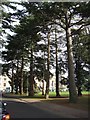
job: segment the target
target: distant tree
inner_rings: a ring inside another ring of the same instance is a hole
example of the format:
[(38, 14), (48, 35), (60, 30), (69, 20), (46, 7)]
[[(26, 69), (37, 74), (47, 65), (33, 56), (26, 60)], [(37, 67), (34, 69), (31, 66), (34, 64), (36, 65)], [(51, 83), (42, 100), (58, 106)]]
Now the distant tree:
[[(78, 96), (81, 96), (82, 95), (81, 90), (82, 92), (82, 85), (84, 85), (88, 75), (89, 75), (89, 68), (90, 70), (89, 65), (90, 67), (89, 61), (88, 46), (87, 44), (89, 40), (89, 30), (87, 33), (86, 30), (88, 28), (84, 28), (80, 33), (77, 33), (79, 34), (75, 36), (74, 41), (74, 55), (76, 67), (75, 68), (76, 78), (76, 82), (78, 90)], [(88, 70), (85, 70), (86, 69)]]

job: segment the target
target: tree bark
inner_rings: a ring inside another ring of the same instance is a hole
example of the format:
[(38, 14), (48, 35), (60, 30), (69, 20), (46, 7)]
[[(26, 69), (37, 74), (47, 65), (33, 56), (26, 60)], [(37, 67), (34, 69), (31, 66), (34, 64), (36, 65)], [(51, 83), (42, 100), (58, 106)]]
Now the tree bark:
[(34, 82), (33, 69), (33, 47), (32, 45), (31, 52), (31, 56), (30, 69), (30, 74), (29, 87), (29, 96), (34, 96)]
[(76, 73), (77, 85), (78, 92), (78, 96), (82, 96), (82, 92), (81, 87), (82, 86), (81, 83), (81, 78), (82, 80), (81, 75), (81, 64), (79, 58), (77, 58), (76, 65)]
[(48, 53), (47, 64), (47, 76), (46, 85), (46, 89), (45, 98), (48, 99), (49, 97), (49, 70), (50, 58), (50, 32), (48, 32), (48, 37), (47, 35), (48, 43), (48, 51), (47, 49)]
[(19, 68), (18, 67), (19, 61), (17, 59), (17, 66), (16, 79), (16, 93), (14, 94), (18, 94), (18, 87), (19, 83), (18, 85), (19, 81)]
[(59, 91), (59, 76), (58, 63), (58, 48), (57, 41), (56, 28), (55, 29), (55, 39), (56, 51), (56, 97), (59, 97), (60, 96)]
[(67, 46), (68, 60), (68, 72), (69, 86), (69, 101), (73, 103), (76, 103), (77, 101), (77, 95), (75, 82), (74, 71), (73, 57), (72, 44), (71, 30), (68, 25), (68, 24), (67, 22), (66, 32)]
[(14, 91), (14, 71), (13, 73), (14, 69), (13, 62), (12, 63), (12, 78), (11, 89), (11, 93), (15, 92)]
[(21, 69), (21, 96), (23, 93), (23, 72), (24, 62), (23, 64), (24, 60), (22, 56), (22, 58)]
[(80, 85), (78, 88), (78, 96), (82, 96), (82, 90)]
[(44, 80), (42, 80), (42, 95), (46, 94), (45, 93), (44, 86)]

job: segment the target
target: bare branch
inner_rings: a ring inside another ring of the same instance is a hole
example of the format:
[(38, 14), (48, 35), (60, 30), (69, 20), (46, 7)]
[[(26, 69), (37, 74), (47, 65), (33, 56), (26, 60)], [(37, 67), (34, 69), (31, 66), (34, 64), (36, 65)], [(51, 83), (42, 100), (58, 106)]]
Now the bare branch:
[(84, 26), (88, 26), (90, 23), (85, 23), (87, 24), (84, 24), (75, 31), (70, 34), (73, 35), (79, 32)]
[(53, 23), (58, 25), (65, 30), (66, 28), (64, 24), (63, 25), (60, 19), (59, 23), (55, 21), (52, 22), (55, 22)]
[(71, 23), (70, 27), (74, 25), (79, 25), (85, 23), (83, 20), (84, 19), (81, 19), (77, 22), (73, 23)]

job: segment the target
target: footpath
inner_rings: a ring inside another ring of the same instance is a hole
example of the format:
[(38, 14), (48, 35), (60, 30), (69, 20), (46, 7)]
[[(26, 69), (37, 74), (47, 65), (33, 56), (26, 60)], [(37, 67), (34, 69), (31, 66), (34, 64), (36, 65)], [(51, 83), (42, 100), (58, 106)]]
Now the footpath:
[[(22, 102), (29, 104), (40, 109), (48, 111), (54, 113), (52, 114), (56, 114), (62, 116), (62, 118), (89, 118), (89, 113), (88, 112), (90, 111), (86, 111), (78, 109), (67, 107), (62, 105), (58, 105), (53, 103), (49, 103), (38, 99), (26, 98), (16, 97), (14, 95), (14, 98), (16, 98), (16, 99), (21, 101)], [(7, 96), (10, 97), (12, 96)]]

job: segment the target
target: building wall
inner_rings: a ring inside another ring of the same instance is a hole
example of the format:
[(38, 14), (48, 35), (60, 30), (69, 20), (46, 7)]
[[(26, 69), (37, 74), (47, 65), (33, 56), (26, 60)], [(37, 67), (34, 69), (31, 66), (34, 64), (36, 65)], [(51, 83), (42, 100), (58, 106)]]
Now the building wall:
[(7, 92), (11, 91), (11, 87), (9, 82), (11, 81), (7, 75), (5, 73), (4, 75), (0, 75), (0, 91)]
[[(49, 84), (49, 90), (51, 91), (55, 91), (56, 89), (56, 85), (55, 76), (54, 76), (50, 79)], [(38, 87), (42, 89), (44, 85), (44, 93), (46, 89), (46, 81), (45, 80), (41, 81), (38, 81), (36, 78), (35, 81)]]
[[(50, 77), (49, 84), (49, 89), (51, 92), (55, 92), (56, 90), (56, 77), (54, 75), (51, 79)], [(41, 81), (38, 81), (36, 78), (35, 81), (36, 82), (38, 87), (41, 88), (42, 91), (43, 85), (44, 83), (44, 93), (46, 89), (46, 81), (45, 80)], [(68, 90), (67, 85), (62, 85), (64, 84), (59, 83), (59, 90), (62, 91), (67, 91)]]

